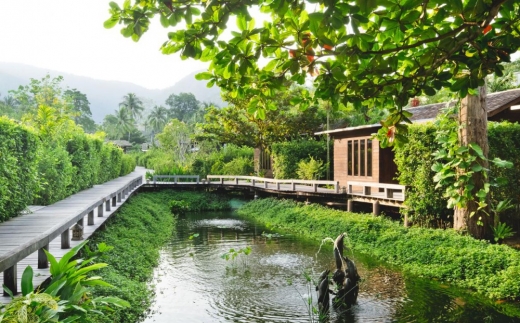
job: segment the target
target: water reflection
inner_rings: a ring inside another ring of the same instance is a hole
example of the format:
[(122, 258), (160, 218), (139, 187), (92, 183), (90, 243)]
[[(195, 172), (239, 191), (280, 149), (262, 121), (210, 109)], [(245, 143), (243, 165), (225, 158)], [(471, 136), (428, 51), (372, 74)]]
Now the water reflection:
[[(314, 304), (317, 298), (314, 284), (309, 284), (306, 279), (309, 275), (315, 280), (325, 268), (334, 268), (332, 245), (325, 245), (319, 251), (319, 242), (300, 239), (293, 236), (278, 236), (262, 235), (265, 229), (236, 217), (231, 213), (206, 213), (201, 215), (189, 214), (179, 220), (171, 242), (161, 253), (161, 262), (155, 272), (154, 286), (156, 293), (156, 301), (146, 322), (306, 322), (317, 321), (317, 315), (309, 311), (307, 300), (312, 297)], [(394, 271), (375, 265), (373, 261), (359, 256), (354, 258), (362, 281), (357, 305), (343, 311), (332, 309), (325, 322), (333, 323), (354, 322), (485, 322), (514, 322), (518, 321), (499, 313), (493, 306), (463, 297), (435, 282), (419, 280), (404, 280), (402, 276)], [(253, 249), (249, 257), (239, 253), (234, 260), (222, 260), (222, 255), (240, 251), (248, 246)]]

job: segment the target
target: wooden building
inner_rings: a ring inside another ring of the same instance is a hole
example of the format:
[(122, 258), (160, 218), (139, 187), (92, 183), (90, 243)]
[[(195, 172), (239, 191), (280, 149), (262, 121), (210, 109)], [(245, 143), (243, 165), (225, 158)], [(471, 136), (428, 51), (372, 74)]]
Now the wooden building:
[[(381, 191), (384, 186), (375, 183), (396, 184), (397, 167), (394, 161), (394, 154), (391, 148), (380, 148), (378, 140), (372, 139), (372, 135), (380, 129), (382, 125), (374, 124), (319, 132), (315, 135), (329, 134), (334, 139), (334, 180), (339, 181), (341, 186), (348, 187), (348, 183), (372, 183)], [(520, 106), (517, 110), (515, 106), (520, 104), (520, 89), (504, 91), (488, 94), (487, 101), (488, 120), (493, 121), (507, 120), (513, 122), (520, 122)], [(446, 103), (438, 103), (411, 108), (406, 110), (413, 113), (412, 122), (416, 123), (430, 121), (434, 119), (442, 108), (446, 106)], [(371, 187), (367, 185), (369, 193)]]

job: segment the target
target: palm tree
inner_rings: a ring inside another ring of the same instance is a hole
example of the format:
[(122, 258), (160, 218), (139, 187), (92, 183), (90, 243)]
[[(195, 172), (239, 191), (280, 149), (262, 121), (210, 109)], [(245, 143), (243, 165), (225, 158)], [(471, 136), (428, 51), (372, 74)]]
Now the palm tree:
[(119, 105), (120, 108), (125, 108), (127, 111), (130, 117), (135, 121), (137, 117), (140, 117), (142, 112), (144, 109), (143, 102), (137, 97), (135, 93), (129, 93), (123, 97), (123, 100)]
[(155, 133), (161, 131), (164, 127), (165, 126), (168, 119), (167, 114), (168, 116), (168, 112), (166, 108), (162, 106), (154, 106), (146, 121), (148, 126), (150, 126), (152, 131), (152, 135), (151, 139), (153, 145), (154, 137)]
[(9, 116), (13, 116), (15, 112), (18, 105), (18, 101), (12, 96), (10, 95), (6, 95), (3, 100), (0, 100), (0, 114), (5, 114)]
[(119, 107), (121, 108), (115, 111), (114, 120), (115, 134), (120, 137), (118, 139), (123, 136), (126, 132), (128, 132), (129, 138), (130, 141), (130, 136), (131, 130), (134, 125), (134, 123), (129, 111), (122, 107)]

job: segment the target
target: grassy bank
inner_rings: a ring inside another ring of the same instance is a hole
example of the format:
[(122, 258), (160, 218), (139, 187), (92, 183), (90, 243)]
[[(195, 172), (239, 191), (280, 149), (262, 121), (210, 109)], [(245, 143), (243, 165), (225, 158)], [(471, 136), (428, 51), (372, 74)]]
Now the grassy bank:
[(520, 253), (508, 246), (491, 244), (458, 234), (452, 231), (402, 227), (398, 224), (382, 217), (350, 213), (334, 210), (316, 205), (306, 205), (292, 201), (268, 198), (250, 202), (239, 209), (239, 214), (256, 220), (266, 224), (273, 229), (278, 228), (321, 240), (325, 237), (334, 237), (343, 232), (348, 233), (347, 245), (355, 251), (367, 254), (400, 268), (406, 274), (444, 281), (459, 287), (469, 289), (490, 299), (520, 299)]
[(229, 208), (227, 202), (207, 193), (162, 191), (160, 192), (139, 193), (126, 202), (106, 224), (104, 230), (98, 231), (90, 240), (91, 247), (102, 242), (115, 248), (102, 256), (98, 261), (108, 263), (108, 267), (99, 272), (102, 277), (116, 288), (96, 288), (93, 295), (117, 296), (131, 303), (131, 307), (115, 311), (105, 316), (97, 316), (89, 318), (91, 322), (137, 322), (144, 318), (150, 306), (154, 296), (153, 288), (150, 288), (149, 284), (153, 276), (153, 270), (158, 265), (160, 248), (171, 238), (176, 221), (175, 217), (170, 208), (171, 201), (183, 201), (187, 211), (196, 210)]

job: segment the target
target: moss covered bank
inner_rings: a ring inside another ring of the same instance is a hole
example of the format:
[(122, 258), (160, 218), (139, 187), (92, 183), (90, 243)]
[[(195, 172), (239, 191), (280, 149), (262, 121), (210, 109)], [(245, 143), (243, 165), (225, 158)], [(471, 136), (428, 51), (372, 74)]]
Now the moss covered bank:
[(365, 253), (390, 264), (398, 266), (406, 274), (443, 281), (459, 287), (469, 289), (490, 299), (502, 299), (517, 300), (520, 296), (520, 252), (507, 246), (491, 244), (458, 234), (451, 230), (440, 230), (416, 228), (405, 228), (385, 218), (334, 210), (316, 205), (306, 205), (294, 201), (269, 198), (250, 202), (239, 209), (239, 214), (254, 219), (271, 227), (302, 234), (308, 237), (319, 239), (326, 237), (334, 237), (343, 232), (348, 233), (347, 245), (357, 252)]

